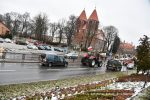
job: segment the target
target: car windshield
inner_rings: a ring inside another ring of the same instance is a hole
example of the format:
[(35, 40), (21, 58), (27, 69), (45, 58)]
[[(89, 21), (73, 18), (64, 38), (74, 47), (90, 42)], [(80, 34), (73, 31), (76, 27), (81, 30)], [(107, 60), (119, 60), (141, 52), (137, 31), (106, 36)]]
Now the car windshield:
[(54, 59), (54, 55), (47, 55), (47, 59), (52, 60)]
[(60, 56), (60, 61), (63, 62), (64, 60), (64, 58)]

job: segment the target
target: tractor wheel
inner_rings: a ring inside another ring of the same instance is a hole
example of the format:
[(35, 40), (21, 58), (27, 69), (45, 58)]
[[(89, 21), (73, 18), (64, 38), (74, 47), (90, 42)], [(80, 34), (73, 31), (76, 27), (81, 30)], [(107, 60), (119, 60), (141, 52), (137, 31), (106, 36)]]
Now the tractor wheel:
[(94, 67), (96, 63), (97, 62), (93, 59), (91, 59), (89, 63), (90, 68), (91, 67)]
[(82, 65), (86, 65), (87, 59), (88, 58), (82, 58), (81, 61)]

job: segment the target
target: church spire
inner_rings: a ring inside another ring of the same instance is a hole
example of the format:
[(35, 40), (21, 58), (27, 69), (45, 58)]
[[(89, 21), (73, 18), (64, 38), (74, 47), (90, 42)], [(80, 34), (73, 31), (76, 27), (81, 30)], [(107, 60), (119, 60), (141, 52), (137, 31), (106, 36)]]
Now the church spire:
[(81, 20), (87, 20), (85, 9), (84, 9), (80, 15), (79, 18)]
[(90, 16), (89, 19), (90, 20), (100, 21), (99, 20), (97, 14), (96, 7)]

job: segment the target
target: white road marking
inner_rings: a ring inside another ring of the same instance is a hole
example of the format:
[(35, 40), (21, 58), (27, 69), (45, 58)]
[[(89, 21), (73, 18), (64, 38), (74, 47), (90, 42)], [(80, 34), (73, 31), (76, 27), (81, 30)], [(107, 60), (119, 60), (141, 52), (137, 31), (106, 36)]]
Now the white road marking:
[(17, 70), (0, 70), (0, 72), (12, 72)]

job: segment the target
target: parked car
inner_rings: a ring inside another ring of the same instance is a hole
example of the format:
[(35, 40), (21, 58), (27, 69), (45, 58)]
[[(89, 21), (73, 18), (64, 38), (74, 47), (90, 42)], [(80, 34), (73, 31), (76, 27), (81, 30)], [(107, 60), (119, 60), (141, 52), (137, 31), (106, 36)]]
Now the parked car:
[(64, 57), (72, 59), (77, 59), (78, 57), (78, 53), (72, 52), (64, 55), (66, 56)]
[(11, 43), (12, 41), (8, 38), (7, 37), (4, 41), (7, 43)]
[(39, 50), (45, 50), (45, 47), (41, 45), (37, 46)]
[(44, 50), (52, 51), (50, 47), (47, 45), (41, 45), (46, 49)]
[(134, 62), (130, 63), (127, 64), (127, 69), (133, 69), (134, 67)]
[(37, 46), (41, 44), (43, 44), (39, 41), (35, 41), (33, 44)]
[(38, 49), (35, 45), (31, 44), (28, 44), (27, 47), (29, 49), (33, 49), (37, 50)]
[(54, 51), (59, 52), (63, 52), (63, 50), (62, 49), (58, 47), (54, 47)]
[(4, 41), (4, 39), (2, 38), (0, 38), (0, 43), (3, 43)]
[(45, 65), (50, 67), (55, 66), (62, 66), (67, 67), (68, 66), (68, 62), (65, 60), (63, 56), (60, 56), (53, 53), (49, 53), (51, 54), (42, 54), (40, 55), (41, 61), (41, 65)]
[(111, 59), (112, 60), (108, 60), (106, 67), (107, 70), (116, 71), (121, 71), (122, 65), (120, 61), (119, 60), (115, 60)]
[(28, 45), (29, 43), (29, 42), (25, 40), (17, 39), (16, 42), (16, 44), (23, 45)]

